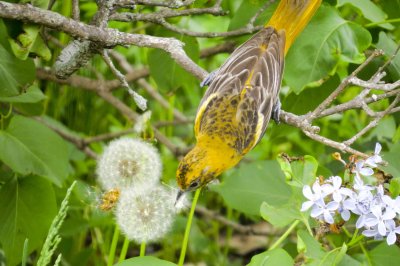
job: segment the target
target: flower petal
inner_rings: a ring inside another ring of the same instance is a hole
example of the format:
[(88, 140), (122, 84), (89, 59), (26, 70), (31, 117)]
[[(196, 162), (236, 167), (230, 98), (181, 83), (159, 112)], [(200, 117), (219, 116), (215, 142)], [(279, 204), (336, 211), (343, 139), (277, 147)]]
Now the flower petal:
[(378, 231), (380, 235), (385, 236), (386, 234), (386, 227), (384, 223), (383, 222), (379, 222), (378, 225)]
[(325, 222), (330, 223), (328, 224), (333, 224), (334, 222), (334, 220), (332, 216), (329, 211), (324, 211), (324, 218)]
[(396, 214), (392, 209), (387, 208), (385, 213), (382, 216), (383, 220), (387, 220), (395, 218)]
[(377, 225), (379, 221), (375, 218), (367, 218), (366, 220), (365, 218), (364, 224), (367, 226), (371, 227)]
[(341, 213), (341, 216), (344, 221), (348, 221), (350, 218), (351, 214), (348, 210), (344, 209)]
[(333, 211), (338, 209), (339, 207), (339, 203), (334, 201), (331, 202), (330, 202), (326, 205), (326, 209), (330, 211)]
[(388, 245), (391, 245), (395, 243), (396, 241), (396, 235), (392, 230), (388, 235), (386, 240)]
[(319, 194), (317, 195), (321, 194), (321, 187), (318, 181), (319, 180), (315, 181), (312, 188), (315, 194)]
[(315, 206), (314, 207), (311, 212), (311, 217), (315, 218), (316, 217), (317, 217), (322, 214), (324, 210), (322, 208)]
[(307, 201), (303, 203), (301, 209), (302, 212), (306, 211), (314, 205), (314, 202), (310, 201)]
[(303, 194), (307, 199), (312, 200), (313, 198), (313, 194), (311, 190), (311, 187), (307, 185), (306, 184), (303, 188)]
[(375, 146), (375, 150), (374, 154), (379, 154), (380, 153), (382, 148), (381, 144), (377, 142)]
[(375, 230), (365, 230), (361, 233), (365, 236), (370, 237), (374, 237), (377, 233), (377, 231)]
[(357, 220), (356, 224), (356, 228), (358, 229), (364, 226), (365, 222), (365, 218), (364, 215), (361, 215)]
[(347, 188), (343, 188), (345, 187), (341, 188), (340, 188), (339, 192), (343, 195), (350, 197), (354, 197), (355, 196), (353, 191), (351, 189)]
[(348, 199), (350, 200), (347, 200), (343, 201), (343, 207), (348, 210), (352, 210), (356, 209), (356, 206), (354, 200)]
[(364, 176), (371, 176), (374, 172), (371, 168), (365, 167), (363, 169), (362, 167), (359, 171), (360, 174)]
[(341, 202), (343, 198), (341, 194), (338, 192), (334, 192), (332, 196), (333, 196), (333, 200), (336, 202)]
[(382, 216), (382, 213), (381, 206), (377, 205), (375, 207), (374, 205), (371, 209), (371, 212), (376, 216), (374, 217), (378, 217), (377, 218)]
[(328, 184), (323, 184), (321, 187), (322, 190), (325, 194), (325, 196), (332, 194), (334, 190), (334, 187), (332, 185)]
[(333, 186), (337, 189), (341, 187), (342, 181), (341, 177), (337, 176), (333, 176), (332, 178), (332, 182)]

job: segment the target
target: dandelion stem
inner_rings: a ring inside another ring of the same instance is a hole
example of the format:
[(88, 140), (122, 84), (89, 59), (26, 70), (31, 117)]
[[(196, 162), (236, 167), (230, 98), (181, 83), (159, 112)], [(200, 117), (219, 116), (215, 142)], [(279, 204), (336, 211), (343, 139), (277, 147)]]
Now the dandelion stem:
[(110, 251), (109, 253), (107, 266), (111, 266), (115, 263), (114, 262), (116, 247), (118, 242), (119, 234), (119, 228), (117, 224), (115, 227), (113, 236), (111, 244)]
[(129, 239), (127, 238), (125, 238), (122, 248), (118, 262), (123, 262), (121, 261), (125, 260), (127, 252), (129, 245)]
[(268, 250), (272, 250), (279, 246), (288, 236), (295, 228), (299, 223), (300, 222), (299, 220), (295, 220), (292, 224), (284, 233), (273, 245), (272, 244)]
[[(233, 230), (232, 227), (227, 227), (226, 231), (225, 244), (223, 251), (224, 256), (223, 257), (224, 263), (226, 266), (229, 250), (229, 243), (232, 237)], [(228, 207), (227, 210), (227, 219), (231, 220), (233, 215), (233, 211), (232, 208)]]
[(146, 242), (142, 242), (140, 246), (140, 257), (144, 257), (145, 256), (146, 246)]
[(198, 199), (201, 191), (201, 188), (200, 188), (196, 190), (196, 191), (193, 199), (191, 208), (186, 226), (184, 237), (182, 244), (182, 245), (178, 266), (182, 266), (184, 262), (187, 248), (189, 237), (191, 226), (194, 214), (195, 208), (197, 204)]

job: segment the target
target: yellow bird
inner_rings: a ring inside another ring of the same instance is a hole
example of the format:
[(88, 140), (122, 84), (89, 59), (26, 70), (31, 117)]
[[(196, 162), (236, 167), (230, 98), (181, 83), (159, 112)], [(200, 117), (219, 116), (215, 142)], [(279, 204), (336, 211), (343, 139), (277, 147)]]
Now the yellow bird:
[(279, 93), (284, 65), (284, 57), (296, 37), (304, 28), (320, 5), (322, 0), (282, 0), (266, 26), (234, 51), (222, 66), (203, 81), (202, 85), (210, 85), (202, 99), (197, 112), (194, 129), (197, 142), (195, 146), (182, 160), (177, 170), (177, 182), (180, 188), (177, 199), (185, 192), (204, 186), (226, 170), (236, 165), (260, 140), (264, 134), (271, 117), (278, 122), (280, 108)]

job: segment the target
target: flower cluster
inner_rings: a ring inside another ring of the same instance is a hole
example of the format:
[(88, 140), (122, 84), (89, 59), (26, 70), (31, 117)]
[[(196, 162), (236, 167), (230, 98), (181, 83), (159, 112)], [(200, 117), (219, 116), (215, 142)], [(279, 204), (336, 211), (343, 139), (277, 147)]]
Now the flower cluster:
[(379, 154), (381, 150), (381, 145), (377, 142), (374, 154), (365, 160), (360, 160), (356, 162), (355, 167), (352, 171), (354, 175), (354, 182), (351, 188), (342, 186), (342, 178), (338, 176), (333, 176), (321, 184), (318, 178), (311, 187), (307, 185), (303, 187), (303, 194), (308, 200), (303, 203), (300, 211), (306, 211), (311, 209), (311, 217), (312, 217), (330, 224), (335, 223), (335, 217), (339, 218), (339, 216), (345, 221), (349, 220), (352, 214), (357, 215), (356, 228), (359, 229), (364, 228), (363, 235), (377, 239), (382, 239), (386, 236), (386, 240), (389, 245), (395, 244), (396, 238), (396, 234), (400, 234), (400, 226), (396, 226), (395, 218), (400, 216), (400, 196), (394, 199), (384, 193), (383, 185), (373, 186), (364, 183), (363, 178), (374, 174), (374, 168), (384, 161)]
[(130, 239), (139, 243), (156, 241), (161, 238), (168, 232), (172, 225), (175, 215), (178, 211), (186, 206), (184, 198), (178, 204), (174, 204), (176, 196), (176, 191), (167, 189), (160, 184), (161, 168), (161, 159), (156, 149), (148, 143), (138, 139), (124, 138), (111, 141), (98, 161), (97, 172), (99, 182), (107, 192), (103, 196), (103, 202), (100, 209), (107, 210), (112, 209), (116, 204), (115, 216), (118, 224), (124, 234)]

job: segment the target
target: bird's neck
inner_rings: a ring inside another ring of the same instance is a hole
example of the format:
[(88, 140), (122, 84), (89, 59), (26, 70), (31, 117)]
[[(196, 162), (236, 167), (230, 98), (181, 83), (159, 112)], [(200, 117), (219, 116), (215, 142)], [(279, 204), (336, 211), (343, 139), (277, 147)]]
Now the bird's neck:
[(197, 143), (195, 149), (200, 149), (206, 152), (204, 160), (205, 167), (209, 167), (211, 171), (215, 172), (216, 176), (219, 175), (226, 170), (236, 165), (242, 159), (242, 155), (238, 154), (236, 150), (228, 145), (217, 136), (211, 136), (205, 135), (201, 136), (197, 139)]

